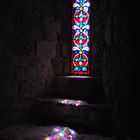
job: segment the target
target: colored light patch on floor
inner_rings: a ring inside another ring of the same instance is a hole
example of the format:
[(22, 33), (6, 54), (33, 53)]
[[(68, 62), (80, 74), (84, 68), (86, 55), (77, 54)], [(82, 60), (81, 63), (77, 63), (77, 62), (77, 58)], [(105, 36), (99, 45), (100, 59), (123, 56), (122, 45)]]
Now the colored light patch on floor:
[(63, 100), (59, 100), (60, 103), (68, 105), (76, 106), (88, 104), (88, 103), (83, 101), (77, 100), (65, 99)]
[(74, 106), (77, 106), (75, 107), (82, 105), (88, 105), (88, 102), (79, 100), (67, 99), (59, 99), (56, 101), (62, 104)]
[(81, 102), (82, 101), (70, 100), (64, 100), (60, 102), (63, 104), (75, 106), (79, 106)]
[(73, 130), (67, 127), (55, 127), (52, 131), (52, 136), (50, 136), (44, 139), (47, 140), (72, 140), (76, 139), (77, 133)]

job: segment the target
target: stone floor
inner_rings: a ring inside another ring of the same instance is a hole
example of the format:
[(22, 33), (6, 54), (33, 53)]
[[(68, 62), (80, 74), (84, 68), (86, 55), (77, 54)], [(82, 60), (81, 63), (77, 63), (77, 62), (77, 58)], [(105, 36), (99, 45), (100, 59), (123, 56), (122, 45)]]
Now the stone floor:
[[(49, 126), (39, 126), (32, 124), (25, 123), (25, 124), (16, 125), (8, 128), (2, 129), (0, 131), (0, 140), (50, 140), (52, 139), (48, 139), (46, 138), (52, 135), (52, 131), (56, 126), (51, 125)], [(76, 136), (75, 139), (56, 139), (59, 140), (115, 140), (115, 138), (102, 136), (98, 135), (94, 135), (81, 133), (76, 132)]]

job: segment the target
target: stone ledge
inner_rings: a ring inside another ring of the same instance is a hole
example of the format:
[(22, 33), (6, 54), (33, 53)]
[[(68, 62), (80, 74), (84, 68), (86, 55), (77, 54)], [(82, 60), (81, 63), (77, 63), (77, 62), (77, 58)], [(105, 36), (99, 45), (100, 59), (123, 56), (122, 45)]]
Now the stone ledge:
[(54, 123), (75, 124), (85, 126), (93, 127), (93, 129), (102, 130), (104, 130), (110, 128), (112, 125), (112, 118), (111, 109), (109, 105), (101, 104), (89, 104), (86, 102), (87, 104), (80, 105), (78, 106), (66, 105), (59, 102), (57, 102), (61, 99), (38, 99), (35, 103), (33, 111), (33, 120), (34, 118), (37, 122), (45, 124), (50, 123)]
[(97, 77), (87, 76), (76, 76), (72, 75), (74, 76), (58, 76), (53, 79), (52, 94), (50, 95), (54, 98), (67, 98), (83, 100), (90, 102), (97, 103), (97, 102), (99, 103), (104, 102), (105, 98), (104, 90), (103, 85), (101, 79)]

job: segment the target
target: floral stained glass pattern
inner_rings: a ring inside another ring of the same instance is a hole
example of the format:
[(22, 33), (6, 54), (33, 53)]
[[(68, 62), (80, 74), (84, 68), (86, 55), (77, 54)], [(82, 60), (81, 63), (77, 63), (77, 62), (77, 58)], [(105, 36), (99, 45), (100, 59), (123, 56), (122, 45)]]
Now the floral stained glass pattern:
[(89, 44), (89, 31), (90, 27), (89, 22), (89, 10), (90, 4), (89, 0), (74, 0), (73, 7), (73, 14), (72, 31), (72, 39), (73, 37), (72, 46), (72, 57), (71, 70), (71, 74), (82, 75), (88, 75), (90, 74), (89, 65), (89, 49), (90, 51)]

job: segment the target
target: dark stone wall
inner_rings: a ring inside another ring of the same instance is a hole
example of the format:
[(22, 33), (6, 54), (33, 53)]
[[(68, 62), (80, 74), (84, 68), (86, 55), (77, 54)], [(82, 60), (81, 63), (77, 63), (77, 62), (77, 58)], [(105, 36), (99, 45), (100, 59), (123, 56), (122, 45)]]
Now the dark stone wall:
[[(0, 122), (1, 126), (6, 126), (27, 117), (27, 115), (32, 106), (33, 101), (37, 98), (43, 96), (44, 94), (49, 96), (53, 78), (58, 75), (68, 75), (69, 71), (69, 65), (71, 41), (71, 1), (59, 0), (59, 2), (46, 0), (1, 0), (0, 3)], [(133, 42), (134, 38), (131, 13), (132, 4), (128, 1), (114, 0), (99, 0), (92, 2), (91, 11), (91, 30), (90, 34), (91, 58), (91, 74), (101, 78), (104, 84), (104, 87), (106, 98), (112, 106), (113, 110), (114, 126), (119, 131), (128, 132), (128, 128), (130, 128), (133, 117), (135, 104), (131, 104), (137, 99), (134, 96), (136, 86), (134, 77), (136, 76), (135, 71), (136, 65)]]
[[(95, 15), (95, 28), (94, 32), (95, 36), (95, 41), (96, 55), (97, 63), (99, 64), (100, 76), (102, 78), (105, 92), (106, 98), (110, 103), (112, 107), (113, 113), (112, 115), (114, 124), (114, 128), (119, 138), (120, 139), (124, 139), (123, 136), (128, 135), (133, 135), (135, 128), (134, 123), (135, 125), (136, 113), (137, 99), (136, 95), (138, 92), (136, 89), (138, 76), (136, 72), (137, 67), (136, 66), (136, 55), (134, 43), (134, 26), (133, 3), (130, 3), (130, 1), (123, 1), (119, 0), (109, 1), (102, 1), (100, 0), (94, 3), (98, 4), (97, 5)], [(137, 123), (138, 125), (138, 120)]]
[[(2, 0), (0, 3), (0, 61), (0, 122), (1, 126), (5, 126), (14, 122), (19, 121), (25, 118), (29, 111), (31, 107), (34, 100), (38, 97), (40, 97), (44, 94), (50, 94), (51, 82), (53, 78), (56, 74), (62, 74), (63, 68), (63, 60), (67, 56), (66, 52), (68, 47), (66, 46), (67, 40), (62, 44), (60, 39), (60, 34), (62, 34), (62, 27), (66, 21), (62, 10), (64, 7), (62, 0), (58, 3), (55, 3), (55, 1), (31, 0)], [(67, 48), (61, 51), (59, 47)], [(57, 60), (57, 62), (54, 61)]]

